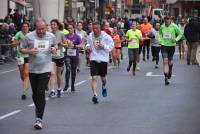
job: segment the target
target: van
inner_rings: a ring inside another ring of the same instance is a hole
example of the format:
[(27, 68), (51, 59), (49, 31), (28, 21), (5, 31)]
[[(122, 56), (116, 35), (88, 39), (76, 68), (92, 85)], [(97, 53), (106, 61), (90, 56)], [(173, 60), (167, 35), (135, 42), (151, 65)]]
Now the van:
[(166, 13), (163, 9), (159, 8), (155, 8), (153, 9), (152, 10), (152, 19), (155, 19), (159, 16), (161, 16), (163, 19), (166, 15)]

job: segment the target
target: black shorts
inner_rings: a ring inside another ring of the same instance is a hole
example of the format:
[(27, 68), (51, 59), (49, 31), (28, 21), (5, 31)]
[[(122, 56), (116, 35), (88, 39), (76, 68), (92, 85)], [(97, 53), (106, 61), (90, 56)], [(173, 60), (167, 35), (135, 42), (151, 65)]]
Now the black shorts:
[(24, 59), (24, 63), (29, 63), (29, 58), (27, 57), (25, 58)]
[(175, 52), (175, 46), (163, 46), (162, 44), (161, 49), (161, 51), (163, 59), (173, 60), (173, 56)]
[(101, 77), (105, 77), (107, 74), (107, 67), (108, 63), (106, 62), (101, 62), (99, 63), (95, 61), (90, 61), (90, 68), (91, 76), (95, 76), (100, 75)]
[(56, 59), (52, 58), (52, 62), (54, 62), (55, 63), (57, 67), (62, 67), (64, 64), (64, 58), (58, 59)]
[(79, 51), (78, 49), (79, 53), (84, 54), (84, 49), (79, 49)]

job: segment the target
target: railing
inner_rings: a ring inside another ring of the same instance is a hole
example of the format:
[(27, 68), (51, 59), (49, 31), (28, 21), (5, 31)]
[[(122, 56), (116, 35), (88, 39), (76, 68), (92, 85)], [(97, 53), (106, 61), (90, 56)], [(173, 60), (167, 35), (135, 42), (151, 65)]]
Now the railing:
[(5, 64), (6, 62), (14, 60), (16, 54), (16, 50), (12, 48), (10, 44), (0, 44), (0, 64)]

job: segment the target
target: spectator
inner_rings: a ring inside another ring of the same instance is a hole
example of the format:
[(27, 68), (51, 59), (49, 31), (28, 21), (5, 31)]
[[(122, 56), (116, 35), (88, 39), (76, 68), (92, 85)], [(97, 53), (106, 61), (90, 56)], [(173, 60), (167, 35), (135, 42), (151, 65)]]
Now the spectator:
[(196, 57), (198, 43), (200, 35), (200, 30), (199, 26), (200, 22), (198, 16), (198, 11), (195, 10), (194, 15), (194, 17), (189, 20), (189, 22), (186, 26), (184, 32), (185, 37), (188, 43), (187, 42), (188, 46), (187, 60), (187, 64), (190, 65), (190, 63), (195, 64), (193, 65), (197, 64)]
[(10, 36), (13, 37), (14, 37), (17, 32), (16, 28), (15, 27), (14, 23), (10, 23), (9, 26), (9, 30), (8, 31)]
[(18, 9), (16, 9), (14, 15), (14, 22), (16, 26), (18, 31), (20, 30), (21, 22), (22, 16)]

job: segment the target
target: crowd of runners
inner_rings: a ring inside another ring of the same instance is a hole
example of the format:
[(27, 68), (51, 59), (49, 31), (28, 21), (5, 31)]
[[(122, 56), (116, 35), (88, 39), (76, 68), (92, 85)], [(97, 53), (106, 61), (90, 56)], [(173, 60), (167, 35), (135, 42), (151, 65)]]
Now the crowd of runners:
[[(163, 67), (164, 81), (165, 85), (169, 85), (172, 76), (173, 64), (173, 59), (176, 46), (178, 46), (180, 60), (185, 60), (188, 65), (192, 64), (197, 65), (196, 54), (199, 38), (200, 29), (198, 27), (200, 21), (196, 15), (192, 19), (179, 18), (179, 22), (172, 17), (158, 18), (155, 20), (151, 20), (147, 17), (144, 16), (137, 19), (125, 19), (115, 18), (104, 20), (100, 23), (91, 21), (83, 21), (64, 23), (60, 22), (56, 19), (51, 20), (50, 24), (47, 24), (45, 20), (41, 18), (37, 19), (34, 24), (35, 27), (33, 31), (29, 31), (30, 25), (26, 20), (21, 25), (21, 29), (12, 39), (11, 46), (17, 50), (17, 54), (16, 57), (22, 82), (23, 88), (21, 99), (26, 101), (28, 89), (32, 88), (32, 98), (35, 104), (36, 120), (34, 127), (37, 129), (42, 129), (42, 120), (46, 102), (45, 97), (45, 91), (48, 91), (50, 98), (61, 98), (63, 93), (68, 91), (75, 92), (75, 84), (77, 73), (81, 72), (81, 64), (84, 64), (90, 68), (91, 82), (91, 87), (93, 92), (92, 101), (94, 104), (98, 104), (97, 83), (97, 76), (100, 76), (102, 84), (102, 96), (107, 98), (107, 89), (106, 85), (107, 81), (107, 76), (108, 65), (112, 64), (115, 68), (119, 67), (121, 62), (124, 58), (123, 47), (128, 47), (128, 61), (126, 71), (131, 72), (132, 76), (136, 76), (136, 70), (140, 70), (141, 66), (141, 61), (152, 60), (155, 67), (155, 69)], [(162, 66), (160, 60), (160, 53), (162, 56)], [(62, 78), (63, 73), (66, 79), (62, 80)], [(82, 63), (84, 57), (86, 62)], [(61, 87), (63, 83), (64, 88)]]

